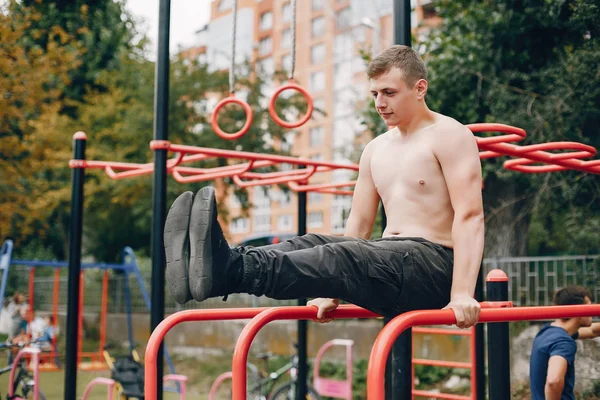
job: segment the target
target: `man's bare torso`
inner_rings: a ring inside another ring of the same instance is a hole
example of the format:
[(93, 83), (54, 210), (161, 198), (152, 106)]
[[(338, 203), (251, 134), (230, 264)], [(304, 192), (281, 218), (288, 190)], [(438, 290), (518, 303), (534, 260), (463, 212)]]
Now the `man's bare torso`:
[(373, 140), (370, 165), (373, 182), (384, 205), (387, 217), (387, 225), (383, 236), (418, 237), (453, 248), (452, 237), (452, 229), (454, 213), (446, 183), (441, 167), (434, 154), (433, 145), (444, 141), (444, 126), (457, 122), (439, 114), (437, 120), (434, 124), (408, 135), (401, 135), (399, 130), (395, 128)]

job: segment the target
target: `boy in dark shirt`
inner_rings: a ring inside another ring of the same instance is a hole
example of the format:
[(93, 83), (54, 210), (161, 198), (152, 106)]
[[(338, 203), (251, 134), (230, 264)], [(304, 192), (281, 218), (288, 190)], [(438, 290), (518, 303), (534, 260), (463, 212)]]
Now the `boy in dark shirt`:
[[(533, 400), (575, 400), (574, 391), (575, 378), (574, 363), (577, 348), (575, 340), (593, 338), (600, 336), (600, 323), (592, 323), (592, 317), (577, 317), (579, 318), (558, 319), (551, 323), (544, 326), (537, 335), (533, 343), (530, 362), (530, 370), (531, 392)], [(568, 286), (554, 293), (554, 305), (578, 305), (591, 303), (591, 295), (587, 289), (580, 286)]]

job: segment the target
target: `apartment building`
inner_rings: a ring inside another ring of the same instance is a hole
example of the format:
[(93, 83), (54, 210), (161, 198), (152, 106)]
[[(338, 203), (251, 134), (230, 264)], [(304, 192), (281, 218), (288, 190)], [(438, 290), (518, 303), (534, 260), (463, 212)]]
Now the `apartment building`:
[[(303, 126), (290, 132), (291, 151), (293, 155), (312, 159), (348, 163), (352, 162), (351, 154), (355, 149), (355, 138), (364, 131), (357, 111), (370, 97), (365, 71), (366, 67), (359, 54), (359, 49), (376, 52), (392, 44), (392, 20), (393, 0), (297, 0), (296, 27), (295, 77), (297, 82), (308, 89), (314, 100), (315, 108), (325, 110), (325, 115), (317, 113)], [(268, 75), (279, 69), (289, 71), (292, 64), (292, 8), (290, 0), (238, 0), (236, 39), (236, 63), (248, 59), (256, 62), (260, 71)], [(228, 226), (224, 227), (231, 242), (236, 243), (251, 237), (269, 233), (288, 234), (297, 232), (297, 200), (294, 192), (286, 193), (275, 188), (251, 188), (249, 194), (253, 207), (248, 215), (242, 215), (239, 202), (232, 196), (226, 200), (231, 219)], [(213, 0), (209, 24), (198, 32), (199, 56), (214, 69), (228, 69), (231, 63), (232, 15), (234, 0)], [(307, 228), (309, 232), (333, 234), (343, 234), (352, 197), (315, 193), (308, 193)], [(437, 18), (429, 0), (413, 0), (412, 27), (427, 26)], [(311, 183), (348, 181), (354, 177), (351, 171), (335, 171), (312, 179)], [(269, 98), (276, 88), (274, 83), (265, 90)]]

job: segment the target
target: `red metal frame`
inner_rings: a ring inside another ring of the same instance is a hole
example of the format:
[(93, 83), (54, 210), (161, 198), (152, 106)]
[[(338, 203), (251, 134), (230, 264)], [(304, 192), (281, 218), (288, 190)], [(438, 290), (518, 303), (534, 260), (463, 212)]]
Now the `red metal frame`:
[[(157, 396), (156, 378), (157, 374), (157, 354), (160, 346), (169, 330), (176, 325), (183, 322), (245, 319), (254, 318), (245, 328), (243, 333), (256, 328), (256, 333), (261, 326), (256, 326), (256, 317), (264, 312), (269, 320), (282, 319), (316, 319), (316, 307), (309, 306), (301, 307), (295, 307), (265, 308), (243, 308), (221, 309), (191, 310), (181, 311), (167, 317), (155, 328), (148, 341), (145, 353), (145, 395), (147, 400), (155, 400)], [(249, 348), (252, 338), (242, 333), (237, 342), (232, 371), (236, 375), (236, 367), (239, 372), (241, 362), (243, 372), (241, 376), (245, 377), (247, 354), (243, 354), (239, 347)], [(362, 318), (377, 317), (378, 315), (369, 311), (353, 305), (342, 305), (331, 315), (337, 318)], [(267, 323), (264, 317), (258, 323)], [(245, 379), (243, 391), (245, 397)], [(237, 383), (241, 383), (238, 378)]]
[[(367, 399), (372, 400), (385, 400), (385, 394), (384, 381), (386, 361), (393, 344), (400, 334), (405, 330), (414, 326), (438, 324), (452, 325), (456, 323), (456, 319), (453, 310), (419, 311), (414, 311), (402, 314), (390, 321), (380, 332), (373, 346), (369, 361), (367, 377)], [(546, 320), (560, 318), (568, 318), (590, 316), (600, 316), (600, 305), (572, 305), (566, 306), (516, 307), (482, 309), (479, 318), (479, 323), (500, 322), (532, 320)]]
[[(165, 149), (178, 154), (167, 162), (167, 170), (178, 183), (187, 183), (205, 181), (229, 177), (241, 187), (247, 187), (263, 185), (287, 184), (291, 190), (299, 192), (317, 192), (342, 195), (351, 195), (353, 191), (346, 189), (355, 185), (354, 181), (331, 183), (309, 184), (309, 179), (317, 175), (339, 169), (358, 171), (358, 165), (316, 161), (296, 157), (180, 145), (164, 141), (151, 141), (150, 150)], [(581, 159), (596, 156), (596, 149), (584, 144), (573, 142), (555, 142), (520, 146), (512, 143), (526, 139), (526, 132), (520, 128), (502, 124), (488, 123), (466, 125), (474, 133), (494, 132), (502, 135), (483, 137), (476, 136), (481, 160), (506, 156), (514, 158), (504, 162), (504, 168), (515, 171), (530, 173), (535, 173), (576, 170), (600, 175), (600, 159), (585, 161)], [(71, 160), (69, 164), (71, 168), (86, 168), (103, 169), (111, 179), (120, 179), (153, 173), (153, 163), (144, 164), (100, 161)], [(193, 162), (214, 160), (218, 158), (232, 159), (238, 163), (225, 166), (208, 168), (193, 167), (185, 165)], [(281, 167), (284, 163), (297, 166), (304, 165), (307, 169), (280, 170), (275, 172), (255, 171), (259, 169)]]

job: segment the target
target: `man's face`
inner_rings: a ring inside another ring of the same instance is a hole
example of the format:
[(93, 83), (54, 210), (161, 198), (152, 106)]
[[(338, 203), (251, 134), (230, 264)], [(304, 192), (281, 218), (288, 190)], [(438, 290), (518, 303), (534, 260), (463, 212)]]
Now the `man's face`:
[(394, 66), (388, 72), (370, 80), (370, 88), (376, 109), (379, 114), (384, 120), (388, 128), (393, 128), (409, 120), (418, 101), (418, 94), (415, 85), (409, 88), (405, 82), (402, 71)]
[[(588, 327), (592, 325), (592, 318), (591, 316), (589, 317), (580, 317), (579, 319), (579, 323), (581, 327)], [(591, 300), (589, 297), (585, 297), (585, 303), (583, 304), (591, 304)]]

